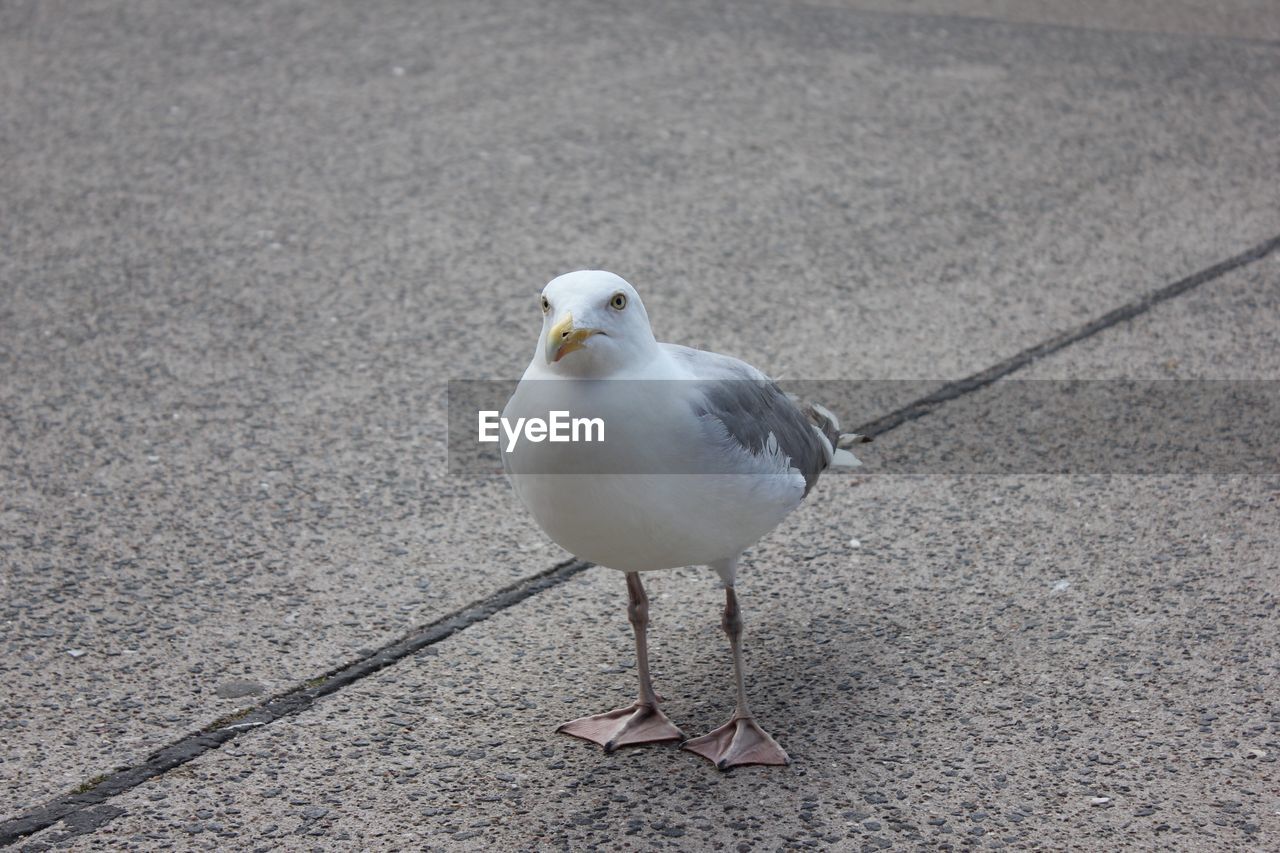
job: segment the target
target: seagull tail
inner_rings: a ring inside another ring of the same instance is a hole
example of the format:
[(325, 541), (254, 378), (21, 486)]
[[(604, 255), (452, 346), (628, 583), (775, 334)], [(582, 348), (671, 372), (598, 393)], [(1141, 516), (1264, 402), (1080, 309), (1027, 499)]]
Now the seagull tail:
[(839, 421), (834, 414), (820, 404), (809, 402), (801, 404), (801, 408), (823, 440), (825, 446), (829, 449), (828, 460), (828, 467), (846, 468), (859, 467), (862, 463), (849, 449), (855, 445), (872, 441), (872, 437), (854, 433), (840, 433)]

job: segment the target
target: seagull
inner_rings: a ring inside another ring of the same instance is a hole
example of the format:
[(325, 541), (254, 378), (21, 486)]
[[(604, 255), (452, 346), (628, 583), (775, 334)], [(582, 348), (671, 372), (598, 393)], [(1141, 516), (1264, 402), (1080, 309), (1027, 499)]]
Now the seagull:
[[(624, 572), (637, 656), (640, 695), (632, 705), (566, 722), (558, 731), (596, 743), (609, 753), (623, 746), (676, 741), (723, 770), (744, 764), (789, 765), (788, 753), (758, 724), (748, 705), (742, 650), (743, 621), (734, 587), (742, 552), (776, 527), (807, 495), (825, 468), (860, 465), (848, 448), (866, 437), (840, 431), (836, 417), (821, 406), (792, 399), (762, 372), (737, 358), (657, 341), (637, 290), (616, 273), (584, 269), (556, 277), (541, 290), (542, 329), (531, 361), (502, 413), (503, 419), (544, 418), (556, 410), (600, 418), (604, 441), (525, 441), (503, 446), (503, 466), (516, 494), (543, 530), (560, 546), (583, 560)], [(650, 609), (640, 573), (694, 565), (706, 565), (717, 571), (726, 595), (721, 625), (730, 643), (737, 703), (730, 721), (705, 735), (688, 740), (662, 710), (650, 677), (647, 642)]]

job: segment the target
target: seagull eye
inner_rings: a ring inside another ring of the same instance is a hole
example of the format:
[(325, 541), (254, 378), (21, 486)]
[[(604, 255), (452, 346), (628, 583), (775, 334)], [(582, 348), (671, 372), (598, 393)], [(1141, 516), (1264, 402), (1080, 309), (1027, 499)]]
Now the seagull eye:
[(610, 301), (610, 306), (616, 310), (624, 310), (627, 304), (627, 296), (623, 293), (619, 292), (619, 293), (614, 294)]
[(549, 312), (551, 308), (550, 302), (544, 294), (541, 298), (541, 308), (544, 314)]

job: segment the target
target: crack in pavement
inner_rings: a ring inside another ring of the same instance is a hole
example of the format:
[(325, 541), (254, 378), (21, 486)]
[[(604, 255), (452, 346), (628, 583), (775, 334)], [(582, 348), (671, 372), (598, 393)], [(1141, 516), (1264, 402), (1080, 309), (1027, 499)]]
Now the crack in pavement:
[(1280, 234), (1226, 260), (1135, 299), (1083, 325), (1061, 333), (967, 377), (947, 383), (935, 391), (857, 429), (861, 433), (872, 436), (887, 432), (905, 423), (924, 417), (947, 402), (982, 389), (1034, 362), (1098, 333), (1135, 317), (1198, 286), (1262, 259), (1280, 248)]
[[(592, 567), (591, 563), (572, 558), (508, 586), (483, 599), (466, 606), (354, 662), (331, 671), (288, 692), (273, 698), (232, 719), (222, 719), (157, 751), (139, 764), (117, 770), (89, 786), (0, 824), (0, 847), (11, 845), (62, 820), (67, 830), (60, 840), (92, 832), (125, 812), (121, 807), (101, 805), (110, 799), (196, 758), (249, 731), (303, 711), (318, 700), (515, 605), (568, 580)], [(1042, 358), (1136, 316), (1227, 273), (1265, 258), (1280, 248), (1280, 234), (1237, 255), (1135, 299), (1091, 321), (1043, 341), (968, 377), (943, 384), (939, 389), (855, 429), (861, 434), (876, 436), (923, 417), (948, 402), (978, 391)]]

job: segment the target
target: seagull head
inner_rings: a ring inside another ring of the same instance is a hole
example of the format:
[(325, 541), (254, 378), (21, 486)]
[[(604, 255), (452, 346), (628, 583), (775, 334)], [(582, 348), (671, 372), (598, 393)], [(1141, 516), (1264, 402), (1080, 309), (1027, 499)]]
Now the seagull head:
[(534, 361), (543, 360), (550, 372), (581, 377), (601, 377), (646, 360), (656, 352), (657, 346), (644, 306), (634, 288), (622, 278), (610, 272), (595, 270), (582, 270), (559, 276), (545, 285), (540, 298), (544, 318), (539, 348)]

